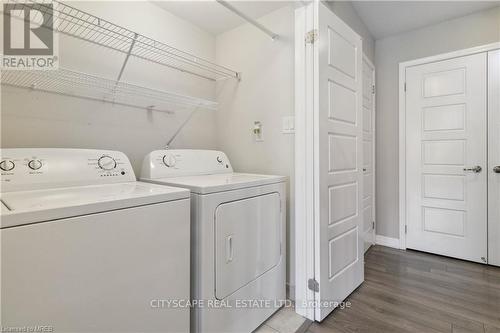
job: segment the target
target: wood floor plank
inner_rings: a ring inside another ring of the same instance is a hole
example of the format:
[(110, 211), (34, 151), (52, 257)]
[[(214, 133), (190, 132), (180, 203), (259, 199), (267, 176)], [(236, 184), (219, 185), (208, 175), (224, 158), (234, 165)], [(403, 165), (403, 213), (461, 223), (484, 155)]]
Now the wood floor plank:
[(403, 251), (374, 245), (365, 255), (365, 283), (347, 299), (353, 304), (350, 308), (336, 310), (321, 323), (314, 323), (308, 328), (308, 333), (387, 332), (405, 332), (420, 333), (443, 332), (464, 333), (468, 332), (481, 333), (500, 333), (500, 272), (500, 268), (414, 251)]
[(498, 286), (500, 283), (500, 277), (493, 273), (499, 270), (498, 268), (489, 266), (473, 264), (482, 268), (479, 270), (471, 269), (470, 264), (459, 267), (456, 265), (450, 266), (443, 263), (439, 264), (432, 262), (427, 263), (420, 259), (414, 259), (410, 257), (404, 259), (394, 254), (390, 255), (386, 253), (376, 254), (370, 258), (370, 262), (376, 263), (377, 262), (384, 261), (384, 266), (390, 267), (396, 267), (402, 270), (402, 267), (406, 267), (421, 271), (426, 271), (432, 273), (442, 273), (450, 276), (465, 277), (469, 279), (463, 279), (464, 281), (473, 282), (489, 283)]
[(445, 325), (440, 328), (428, 321), (415, 320), (415, 318), (411, 316), (401, 316), (401, 314), (396, 311), (392, 311), (383, 304), (376, 302), (370, 302), (364, 294), (362, 295), (358, 294), (355, 296), (350, 298), (352, 305), (358, 312), (363, 313), (364, 316), (368, 316), (372, 318), (376, 318), (384, 322), (388, 322), (400, 329), (400, 331), (418, 333), (424, 332), (431, 333), (444, 332), (449, 333), (451, 325)]
[[(398, 272), (386, 273), (386, 278), (389, 274), (393, 279), (400, 279), (402, 285), (403, 283), (435, 293), (442, 293), (444, 296), (452, 298), (457, 301), (468, 302), (473, 303), (478, 306), (499, 306), (498, 301), (500, 301), (500, 291), (495, 287), (482, 286), (476, 283), (470, 283), (461, 281), (453, 278), (419, 270), (407, 267), (406, 269)], [(366, 265), (367, 270), (374, 268), (370, 264)], [(384, 275), (384, 273), (377, 271), (375, 275)]]
[(447, 331), (451, 331), (452, 322), (464, 327), (475, 330), (482, 329), (483, 324), (479, 322), (473, 321), (453, 313), (448, 312), (439, 307), (432, 307), (432, 304), (422, 304), (415, 298), (402, 296), (397, 293), (391, 293), (386, 291), (382, 291), (375, 287), (367, 283), (363, 295), (359, 295), (359, 297), (365, 297), (369, 300), (374, 298), (378, 302), (383, 303), (387, 310), (393, 311), (404, 317), (414, 318), (424, 323), (429, 326), (434, 327), (439, 330)]
[(500, 326), (500, 320), (498, 308), (486, 306), (479, 306), (465, 300), (456, 298), (437, 288), (433, 288), (431, 284), (425, 287), (419, 286), (415, 286), (401, 279), (400, 283), (397, 286), (390, 277), (384, 276), (374, 279), (373, 274), (367, 282), (371, 282), (385, 288), (386, 291), (395, 292), (415, 299), (422, 303), (432, 307), (440, 307), (450, 312), (456, 313), (471, 320), (487, 323), (493, 326)]
[(362, 299), (364, 303), (377, 309), (382, 309), (378, 311), (384, 311), (391, 314), (396, 317), (404, 319), (417, 324), (421, 328), (420, 332), (426, 328), (425, 331), (429, 330), (443, 332), (449, 332), (451, 328), (451, 322), (448, 318), (438, 314), (431, 310), (416, 303), (412, 303), (406, 300), (388, 297), (383, 293), (376, 292), (367, 285), (363, 291), (364, 292), (350, 296), (350, 300), (355, 299)]
[(377, 270), (372, 269), (371, 264), (367, 263), (365, 267), (366, 275), (365, 281), (372, 280), (386, 285), (393, 284), (400, 288), (429, 295), (429, 297), (438, 297), (442, 300), (451, 303), (468, 304), (473, 305), (476, 309), (481, 308), (484, 312), (492, 315), (496, 315), (495, 308), (499, 306), (500, 296), (494, 288), (481, 288), (480, 286), (463, 284), (453, 280), (443, 281), (430, 274), (422, 272), (416, 273), (411, 273), (407, 271), (403, 271), (387, 273), (383, 273)]
[(462, 273), (480, 275), (484, 277), (489, 276), (500, 277), (500, 271), (499, 267), (485, 265), (457, 259), (451, 258), (410, 250), (404, 251), (404, 255), (403, 257), (397, 252), (402, 250), (396, 250), (396, 249), (379, 246), (373, 253), (382, 254), (393, 256), (406, 261), (409, 259), (414, 260), (421, 260), (431, 265), (435, 265), (439, 267), (444, 267), (450, 271), (454, 271), (458, 270)]
[(452, 324), (452, 333), (484, 333), (484, 326), (478, 329), (472, 329), (459, 326), (454, 324), (453, 326)]
[(500, 328), (498, 327), (496, 327), (485, 325), (485, 332), (488, 333), (500, 333)]
[(482, 277), (478, 278), (477, 276), (468, 276), (463, 274), (459, 274), (448, 271), (444, 271), (431, 269), (431, 273), (449, 277), (461, 281), (468, 282), (494, 289), (500, 290), (500, 278), (495, 278), (497, 277), (492, 278), (488, 277), (486, 278)]
[(378, 318), (374, 318), (363, 313), (358, 312), (354, 308), (338, 309), (333, 312), (334, 315), (328, 317), (324, 320), (328, 326), (337, 327), (347, 332), (384, 332), (389, 333), (404, 332), (398, 327), (393, 325), (392, 323), (386, 322)]

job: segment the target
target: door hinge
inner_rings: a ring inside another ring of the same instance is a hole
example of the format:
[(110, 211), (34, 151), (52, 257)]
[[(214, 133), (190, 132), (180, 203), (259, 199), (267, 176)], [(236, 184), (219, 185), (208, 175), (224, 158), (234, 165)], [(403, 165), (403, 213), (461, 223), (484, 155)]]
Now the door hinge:
[(406, 224), (405, 227), (405, 234), (407, 234), (407, 229), (408, 229)]
[(375, 85), (372, 85), (372, 94), (375, 94)]
[(319, 292), (319, 284), (314, 278), (308, 280), (308, 289), (315, 292)]
[(375, 223), (376, 222), (372, 221), (372, 228), (374, 231), (375, 227)]
[(404, 90), (406, 93), (407, 89), (407, 85), (405, 81), (404, 86)]
[(308, 44), (313, 44), (317, 41), (318, 37), (318, 32), (317, 28), (306, 33), (305, 38), (305, 43)]

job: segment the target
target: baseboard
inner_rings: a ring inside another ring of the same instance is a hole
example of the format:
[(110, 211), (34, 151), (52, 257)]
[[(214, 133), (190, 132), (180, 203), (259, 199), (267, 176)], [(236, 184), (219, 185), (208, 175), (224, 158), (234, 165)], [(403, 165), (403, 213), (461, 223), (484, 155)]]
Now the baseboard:
[(400, 242), (398, 238), (394, 238), (378, 235), (376, 235), (376, 244), (388, 247), (400, 249)]

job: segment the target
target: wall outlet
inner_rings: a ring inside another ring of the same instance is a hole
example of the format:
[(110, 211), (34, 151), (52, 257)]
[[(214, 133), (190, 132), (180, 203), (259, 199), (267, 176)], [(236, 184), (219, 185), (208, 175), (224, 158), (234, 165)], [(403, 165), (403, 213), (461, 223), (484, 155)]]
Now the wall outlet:
[(291, 134), (295, 133), (295, 117), (293, 116), (284, 116), (286, 117), (282, 117), (282, 133), (285, 134)]
[(261, 122), (259, 121), (254, 121), (254, 125), (253, 129), (254, 139), (257, 143), (258, 142), (264, 141), (263, 136), (263, 127)]

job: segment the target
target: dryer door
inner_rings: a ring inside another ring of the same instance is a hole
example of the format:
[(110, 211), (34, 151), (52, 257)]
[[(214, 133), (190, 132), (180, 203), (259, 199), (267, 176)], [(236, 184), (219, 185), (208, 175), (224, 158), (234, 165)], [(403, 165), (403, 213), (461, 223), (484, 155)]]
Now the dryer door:
[(215, 294), (217, 299), (222, 300), (236, 291), (259, 277), (279, 263), (281, 255), (280, 198), (279, 193), (272, 193), (264, 195), (225, 203), (218, 206), (215, 213), (215, 268)]

